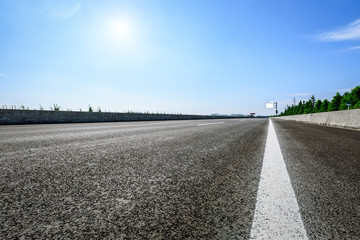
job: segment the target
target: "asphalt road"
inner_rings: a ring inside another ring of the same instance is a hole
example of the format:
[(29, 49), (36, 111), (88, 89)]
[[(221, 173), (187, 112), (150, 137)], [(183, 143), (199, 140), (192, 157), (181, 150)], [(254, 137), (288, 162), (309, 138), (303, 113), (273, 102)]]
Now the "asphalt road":
[[(0, 239), (207, 239), (249, 239), (253, 221), (268, 129), (268, 119), (216, 120), (69, 124), (0, 126)], [(360, 239), (360, 131), (350, 130), (283, 121), (273, 120), (274, 125), (286, 166), (299, 206), (303, 222), (309, 239)]]
[(273, 120), (274, 125), (288, 171), (299, 205), (302, 217), (309, 239), (360, 239), (360, 131), (330, 127), (280, 120)]
[(249, 237), (252, 223), (268, 125), (268, 120), (264, 119), (240, 120), (210, 120), (145, 122), (76, 124), (0, 126), (0, 217), (0, 239), (46, 239), (50, 238), (95, 239), (111, 238), (124, 239), (233, 239)]

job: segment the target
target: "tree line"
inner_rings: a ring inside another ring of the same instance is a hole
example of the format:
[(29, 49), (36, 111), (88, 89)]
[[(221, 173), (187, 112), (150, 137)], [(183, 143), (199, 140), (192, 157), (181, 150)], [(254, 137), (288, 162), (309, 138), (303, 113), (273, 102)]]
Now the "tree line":
[(344, 110), (348, 109), (348, 104), (350, 104), (349, 109), (353, 109), (360, 108), (360, 85), (351, 90), (351, 92), (346, 92), (342, 95), (338, 92), (330, 101), (326, 99), (322, 100), (318, 99), (317, 101), (313, 95), (308, 101), (299, 101), (298, 105), (287, 106), (284, 112), (281, 113), (280, 116), (303, 114), (334, 111), (340, 110)]

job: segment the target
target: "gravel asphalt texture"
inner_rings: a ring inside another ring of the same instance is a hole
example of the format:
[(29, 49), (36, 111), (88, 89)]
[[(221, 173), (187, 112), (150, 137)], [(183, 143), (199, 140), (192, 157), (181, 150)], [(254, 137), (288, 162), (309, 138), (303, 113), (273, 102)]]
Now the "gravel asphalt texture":
[[(268, 127), (268, 119), (212, 120), (65, 124), (0, 126), (0, 239), (249, 239), (252, 225)], [(273, 122), (287, 169), (300, 209), (302, 219), (309, 239), (360, 239), (360, 131), (315, 125), (274, 119)]]
[[(236, 120), (211, 120), (74, 124), (0, 126), (0, 239), (249, 239), (254, 212), (268, 126), (268, 119), (238, 119)], [(359, 189), (347, 185), (346, 191), (351, 190), (348, 202), (359, 197)], [(314, 189), (314, 197), (322, 197), (316, 193), (324, 193), (322, 186), (320, 190), (307, 185), (299, 185), (296, 189), (300, 192), (305, 186)], [(351, 176), (345, 176), (348, 182), (354, 181)], [(354, 207), (346, 209), (360, 211)], [(313, 171), (322, 174), (321, 169)], [(212, 125), (198, 125), (212, 123)]]
[(309, 239), (348, 239), (360, 240), (360, 131), (315, 125), (290, 121), (278, 120), (273, 120), (274, 125), (288, 171), (297, 199), (302, 217)]

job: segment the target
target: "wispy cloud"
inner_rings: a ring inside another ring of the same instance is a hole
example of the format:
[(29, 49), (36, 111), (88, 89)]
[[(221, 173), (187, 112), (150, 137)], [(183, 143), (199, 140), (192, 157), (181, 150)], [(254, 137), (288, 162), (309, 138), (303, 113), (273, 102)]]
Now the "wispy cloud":
[(354, 46), (356, 47), (352, 47), (340, 50), (336, 51), (337, 52), (345, 52), (352, 51), (356, 51), (360, 50), (360, 46)]
[(347, 89), (338, 89), (337, 92), (349, 92), (353, 89), (349, 88), (345, 88)]
[(360, 19), (357, 20), (351, 23), (346, 26), (339, 29), (338, 30), (320, 34), (314, 36), (315, 39), (323, 41), (336, 41), (355, 40), (360, 40)]
[(8, 78), (8, 75), (4, 73), (0, 72), (0, 77)]
[(57, 10), (49, 14), (49, 17), (54, 18), (69, 18), (73, 16), (78, 12), (82, 5), (79, 1), (78, 3), (71, 7), (67, 7), (60, 9)]
[(285, 96), (309, 96), (313, 94), (310, 93), (297, 93), (293, 94), (288, 94)]

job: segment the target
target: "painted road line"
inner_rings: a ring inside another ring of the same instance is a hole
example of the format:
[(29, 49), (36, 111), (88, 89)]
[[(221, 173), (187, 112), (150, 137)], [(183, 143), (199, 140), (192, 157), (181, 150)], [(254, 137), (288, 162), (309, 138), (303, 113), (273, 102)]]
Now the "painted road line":
[(270, 119), (263, 163), (258, 191), (254, 217), (251, 232), (251, 239), (308, 239), (301, 217), (298, 204), (290, 180), (273, 125), (271, 119)]
[(219, 124), (223, 124), (226, 122), (216, 122), (214, 123), (209, 123), (199, 124), (196, 126), (203, 126), (214, 125)]

